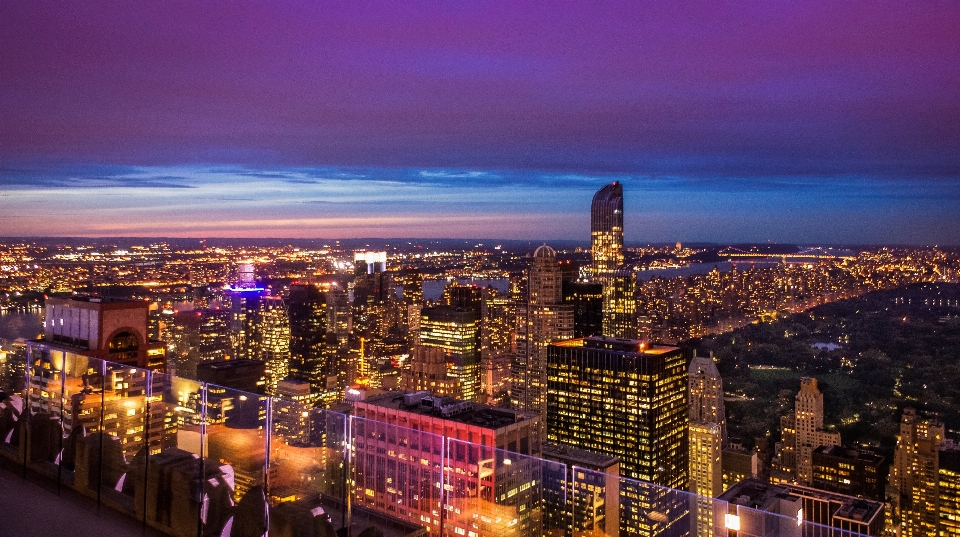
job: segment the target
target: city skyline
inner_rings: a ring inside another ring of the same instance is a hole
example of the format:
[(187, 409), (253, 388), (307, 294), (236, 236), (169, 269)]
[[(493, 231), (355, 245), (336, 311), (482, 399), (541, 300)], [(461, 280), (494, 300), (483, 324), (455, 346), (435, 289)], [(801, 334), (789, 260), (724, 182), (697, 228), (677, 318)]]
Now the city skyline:
[(330, 237), (578, 239), (589, 235), (588, 195), (606, 183), (624, 183), (626, 242), (765, 242), (960, 245), (960, 65), (960, 7), (954, 3), (902, 4), (804, 2), (713, 7), (615, 2), (603, 5), (521, 6), (498, 2), (447, 5), (425, 2), (377, 6), (323, 5), (297, 2), (215, 5), (169, 2), (154, 6), (12, 3), (0, 5), (0, 207), (0, 226), (11, 236)]

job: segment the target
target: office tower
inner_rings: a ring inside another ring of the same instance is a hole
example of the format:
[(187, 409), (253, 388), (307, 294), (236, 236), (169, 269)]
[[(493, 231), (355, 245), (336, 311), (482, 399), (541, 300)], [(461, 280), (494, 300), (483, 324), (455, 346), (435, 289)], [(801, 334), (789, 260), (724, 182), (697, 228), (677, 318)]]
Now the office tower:
[(818, 446), (841, 445), (840, 434), (823, 430), (824, 419), (823, 396), (819, 390), (815, 378), (803, 377), (801, 381), (801, 388), (795, 399), (795, 413), (781, 418), (781, 428), (782, 436), (779, 468), (789, 479), (801, 484), (809, 485), (812, 481), (812, 453)]
[(563, 281), (563, 301), (573, 307), (574, 323), (573, 333), (575, 338), (603, 335), (603, 287), (601, 283), (574, 281)]
[(885, 487), (889, 466), (883, 457), (869, 450), (838, 446), (820, 446), (812, 452), (812, 486), (819, 489), (881, 501), (885, 499)]
[(914, 408), (905, 408), (900, 423), (900, 433), (891, 468), (889, 484), (894, 491), (894, 520), (900, 527), (900, 534), (905, 537), (918, 537), (922, 535), (936, 535), (939, 521), (938, 505), (939, 457), (939, 449), (944, 437), (945, 430), (942, 422), (932, 419), (921, 419)]
[(594, 196), (591, 207), (591, 249), (593, 261), (592, 270), (595, 281), (606, 283), (613, 274), (624, 262), (623, 237), (623, 194), (622, 185), (618, 182), (614, 182), (600, 189)]
[(410, 360), (410, 366), (408, 370), (402, 372), (401, 384), (400, 388), (405, 391), (426, 391), (436, 396), (457, 397), (462, 393), (460, 379), (456, 376), (452, 375), (447, 366), (447, 353), (441, 347), (421, 346), (414, 347), (413, 355)]
[(384, 251), (377, 252), (367, 251), (359, 251), (354, 253), (354, 265), (357, 272), (362, 273), (370, 274), (386, 272), (387, 253)]
[(623, 231), (623, 195), (622, 186), (618, 181), (605, 186), (595, 194), (591, 207), (591, 249), (593, 260), (591, 270), (593, 281), (602, 284), (603, 335), (628, 339), (634, 339), (638, 337), (636, 326), (636, 280), (633, 272), (622, 266), (624, 262)]
[(260, 359), (266, 364), (266, 395), (276, 395), (276, 391), (279, 381), (287, 377), (289, 372), (290, 352), (290, 329), (289, 316), (284, 301), (279, 296), (265, 297), (261, 304), (260, 319), (260, 332), (262, 339), (260, 343)]
[(498, 406), (509, 405), (509, 398), (511, 375), (511, 366), (515, 358), (516, 344), (515, 320), (513, 316), (515, 309), (508, 297), (492, 287), (485, 287), (483, 291), (483, 300), (481, 310), (481, 361), (482, 371), (481, 384), (486, 403)]
[[(224, 287), (224, 297), (228, 301), (230, 314), (229, 325), (233, 349), (232, 358), (255, 359), (260, 359), (260, 346), (262, 339), (260, 315), (263, 300), (267, 295), (266, 289), (251, 281), (252, 273), (241, 272), (241, 280), (230, 286)], [(247, 265), (241, 265), (242, 271)]]
[(456, 282), (452, 282), (445, 286), (440, 301), (441, 305), (473, 311), (479, 315), (482, 308), (482, 289), (475, 285), (463, 285)]
[[(219, 361), (234, 358), (233, 344), (230, 327), (232, 312), (228, 309), (222, 310), (203, 310), (198, 313), (200, 324), (198, 328), (198, 364), (213, 361)], [(190, 376), (182, 375), (188, 378), (196, 378)], [(192, 369), (196, 371), (196, 365)]]
[(542, 463), (532, 458), (542, 455), (539, 433), (542, 424), (535, 415), (446, 398), (434, 397), (424, 392), (402, 393), (393, 392), (374, 396), (353, 403), (357, 419), (352, 422), (356, 443), (353, 501), (356, 505), (384, 509), (398, 517), (426, 525), (431, 535), (459, 535), (479, 537), (518, 537), (541, 534), (542, 507), (539, 493), (542, 477)]
[(424, 301), (423, 290), (423, 275), (418, 271), (413, 270), (405, 273), (400, 279), (402, 287), (403, 300), (405, 305), (422, 305)]
[(710, 499), (719, 495), (723, 490), (722, 451), (724, 447), (726, 422), (723, 401), (723, 391), (720, 376), (712, 357), (702, 357), (694, 356), (688, 368), (688, 415), (690, 423), (689, 432), (689, 459), (690, 491), (702, 497), (697, 499), (697, 510), (696, 515), (698, 535), (711, 535), (714, 531), (713, 503)]
[(547, 383), (546, 362), (547, 346), (552, 342), (571, 338), (573, 334), (573, 307), (563, 303), (561, 273), (556, 261), (556, 251), (544, 244), (535, 251), (528, 275), (527, 283), (526, 306), (523, 310), (517, 337), (517, 350), (513, 372), (513, 385), (511, 389), (511, 398), (514, 408), (536, 413), (543, 418), (546, 414), (546, 387)]
[(310, 383), (302, 380), (290, 379), (279, 380), (276, 390), (276, 396), (272, 401), (272, 423), (274, 432), (284, 438), (287, 443), (297, 445), (308, 445), (311, 437), (311, 415), (310, 411), (317, 399), (316, 394), (312, 393)]
[[(448, 369), (448, 375), (459, 380), (461, 393), (456, 398), (468, 401), (473, 401), (480, 397), (480, 363), (479, 344), (480, 332), (477, 312), (444, 306), (423, 309), (420, 322), (420, 347), (434, 348), (442, 350)], [(415, 356), (428, 356), (422, 351), (415, 351)]]
[(938, 510), (939, 514), (938, 529), (938, 535), (944, 537), (955, 537), (960, 536), (960, 446), (948, 440), (941, 444), (938, 455)]
[(341, 400), (347, 387), (355, 383), (358, 376), (359, 364), (356, 360), (357, 356), (350, 353), (350, 339), (353, 333), (353, 313), (347, 290), (339, 286), (332, 286), (327, 293), (327, 317), (324, 352), (326, 370), (320, 373), (326, 377), (325, 387), (321, 395), (322, 403), (327, 406)]
[(713, 535), (716, 529), (714, 511), (713, 498), (723, 493), (721, 430), (717, 423), (691, 422), (688, 429), (689, 471), (689, 491), (697, 495), (695, 501), (696, 535)]
[[(790, 536), (830, 537), (834, 535), (881, 535), (884, 527), (884, 503), (879, 501), (869, 500), (794, 484), (769, 484), (756, 479), (747, 479), (731, 487), (717, 498), (729, 503), (722, 524), (728, 529), (736, 529), (728, 534), (743, 537), (757, 537), (769, 535)], [(762, 512), (774, 513), (782, 517), (766, 517)], [(810, 522), (821, 526), (803, 526), (800, 522)], [(758, 511), (739, 510), (741, 506)]]
[(720, 428), (723, 448), (727, 448), (726, 423), (722, 382), (716, 364), (711, 356), (705, 357), (696, 356), (692, 359), (688, 369), (689, 409), (689, 418), (691, 423), (716, 423)]
[(621, 268), (613, 271), (604, 283), (603, 304), (603, 335), (611, 337), (626, 339), (637, 339), (639, 335), (636, 308), (636, 293), (637, 283), (636, 276), (632, 269), (626, 268)]
[[(548, 378), (547, 441), (618, 457), (622, 476), (684, 491), (688, 486), (688, 425), (686, 361), (680, 348), (604, 337), (591, 337), (554, 343), (549, 346), (547, 357)], [(665, 490), (627, 481), (621, 483), (620, 535), (669, 535), (687, 525), (687, 500)], [(659, 514), (653, 517), (648, 516), (652, 510)]]
[(159, 371), (163, 371), (166, 365), (165, 346), (162, 342), (149, 340), (147, 325), (149, 304), (147, 302), (104, 298), (71, 297), (67, 298), (46, 298), (43, 334), (43, 340), (28, 342), (28, 348), (36, 348), (36, 352), (48, 352), (55, 349), (126, 365)]
[(556, 466), (548, 465), (544, 466), (544, 498), (545, 510), (544, 525), (545, 535), (559, 534), (568, 537), (583, 535), (601, 535), (605, 537), (617, 537), (619, 533), (619, 458), (562, 445), (543, 444), (543, 459), (562, 463)]
[(324, 359), (324, 341), (326, 332), (327, 312), (325, 295), (314, 284), (292, 284), (290, 288), (287, 304), (290, 324), (290, 377), (308, 381), (314, 388), (315, 393), (319, 393), (326, 387), (326, 379)]

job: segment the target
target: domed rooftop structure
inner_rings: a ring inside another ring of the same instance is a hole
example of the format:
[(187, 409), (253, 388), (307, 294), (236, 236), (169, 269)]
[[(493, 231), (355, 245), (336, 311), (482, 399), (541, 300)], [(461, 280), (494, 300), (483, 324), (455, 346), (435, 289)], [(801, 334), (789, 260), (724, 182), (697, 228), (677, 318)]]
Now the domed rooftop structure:
[(535, 258), (547, 257), (556, 258), (556, 251), (544, 243), (542, 246), (538, 247), (534, 253)]

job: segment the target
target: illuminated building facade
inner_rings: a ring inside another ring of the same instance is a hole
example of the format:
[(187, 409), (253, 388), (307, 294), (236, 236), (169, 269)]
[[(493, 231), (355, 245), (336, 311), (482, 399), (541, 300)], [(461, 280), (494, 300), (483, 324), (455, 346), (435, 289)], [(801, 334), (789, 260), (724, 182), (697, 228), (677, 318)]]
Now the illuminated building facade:
[(374, 251), (360, 251), (354, 253), (354, 265), (358, 271), (368, 274), (381, 273), (386, 271), (387, 253), (384, 251), (372, 252)]
[(440, 349), (443, 353), (449, 376), (459, 380), (461, 393), (457, 398), (466, 401), (474, 401), (479, 399), (481, 386), (480, 377), (481, 372), (479, 346), (480, 333), (477, 313), (469, 310), (444, 306), (432, 308), (426, 308), (421, 312), (419, 346)]
[(163, 372), (165, 365), (165, 344), (147, 339), (148, 302), (74, 297), (69, 299), (47, 298), (43, 339), (27, 342), (27, 370), (29, 374), (30, 406), (32, 412), (61, 417), (63, 442), (77, 442), (71, 436), (83, 437), (100, 431), (115, 439), (124, 456), (132, 457), (146, 445), (153, 454), (176, 443), (177, 422), (171, 406), (160, 402), (146, 403), (151, 387), (147, 384), (148, 370)]
[(819, 489), (881, 501), (885, 500), (885, 488), (889, 467), (884, 458), (874, 452), (862, 449), (837, 446), (820, 446), (814, 450), (812, 455), (813, 473), (812, 486)]
[(516, 352), (515, 308), (507, 296), (499, 293), (496, 288), (486, 286), (483, 290), (483, 301), (481, 307), (481, 359), (482, 371), (481, 384), (486, 403), (498, 405), (509, 400), (511, 367)]
[(688, 446), (689, 452), (689, 491), (699, 496), (695, 499), (696, 507), (695, 511), (697, 535), (713, 535), (715, 531), (714, 505), (712, 499), (723, 492), (721, 434), (720, 426), (715, 423), (691, 422), (689, 426)]
[(592, 272), (595, 280), (601, 283), (606, 283), (613, 274), (624, 262), (623, 237), (623, 193), (622, 184), (614, 182), (600, 189), (593, 198), (591, 208), (591, 234)]
[(721, 378), (712, 357), (694, 356), (688, 368), (688, 411), (690, 423), (689, 432), (689, 459), (690, 491), (702, 497), (697, 499), (696, 519), (698, 535), (713, 535), (715, 521), (711, 499), (723, 492), (722, 454), (726, 438), (726, 422)]
[(291, 333), (289, 317), (283, 300), (279, 297), (265, 297), (262, 303), (260, 315), (260, 331), (262, 339), (260, 343), (260, 354), (259, 359), (265, 363), (266, 389), (267, 395), (275, 395), (278, 383), (289, 375)]
[(635, 312), (636, 306), (635, 299), (636, 281), (634, 276), (624, 271), (618, 274), (624, 262), (623, 229), (623, 188), (618, 181), (602, 187), (594, 196), (591, 206), (591, 247), (592, 259), (591, 272), (593, 280), (603, 285), (602, 311), (603, 315), (603, 335), (633, 339), (637, 338)]
[(229, 302), (229, 327), (233, 349), (231, 354), (233, 358), (254, 359), (260, 359), (260, 344), (262, 340), (261, 328), (259, 316), (263, 300), (267, 296), (266, 289), (258, 287), (246, 287), (234, 286), (224, 288), (225, 297)]
[(164, 343), (149, 340), (147, 327), (149, 306), (148, 302), (105, 298), (83, 297), (59, 298), (51, 297), (46, 299), (43, 333), (43, 339), (31, 344), (61, 349), (83, 355), (122, 364), (159, 371), (164, 371), (166, 364)]
[(899, 526), (900, 534), (906, 537), (918, 537), (922, 535), (936, 535), (939, 522), (938, 502), (939, 464), (939, 448), (945, 437), (944, 424), (938, 420), (921, 418), (913, 408), (905, 408), (901, 419), (899, 435), (890, 474), (889, 484), (895, 490), (894, 505), (894, 520)]
[[(355, 421), (355, 486), (353, 500), (356, 504), (383, 509), (400, 518), (426, 525), (432, 535), (459, 535), (479, 537), (518, 537), (541, 534), (542, 502), (537, 485), (543, 480), (540, 461), (531, 457), (541, 457), (540, 420), (535, 415), (446, 398), (434, 397), (425, 392), (404, 393), (390, 392), (354, 402), (354, 415), (366, 420)], [(445, 470), (451, 477), (444, 483)]]
[[(748, 479), (736, 484), (717, 498), (729, 502), (722, 523), (728, 529), (737, 529), (729, 534), (739, 537), (759, 537), (768, 535), (789, 536), (831, 537), (835, 535), (881, 535), (884, 527), (884, 502), (869, 500), (794, 484), (769, 484), (756, 479)], [(765, 517), (757, 511), (773, 513), (795, 520), (795, 525), (779, 518)], [(802, 522), (809, 522), (820, 526), (804, 526)], [(743, 510), (738, 507), (746, 507), (756, 511)]]
[[(232, 313), (228, 310), (205, 310), (198, 313), (200, 324), (198, 330), (198, 363), (226, 360), (233, 357), (233, 345), (231, 337), (230, 324)], [(182, 375), (188, 378), (195, 378), (188, 375)], [(196, 371), (196, 364), (192, 369)]]
[(716, 423), (719, 427), (721, 432), (723, 448), (727, 447), (726, 432), (726, 422), (722, 381), (715, 362), (711, 357), (696, 356), (691, 360), (688, 370), (689, 410), (689, 416), (691, 423)]
[(527, 281), (528, 285), (526, 307), (522, 312), (517, 338), (517, 350), (513, 372), (513, 385), (511, 389), (511, 398), (514, 408), (536, 413), (542, 417), (546, 417), (546, 396), (547, 384), (546, 357), (548, 343), (573, 338), (573, 308), (562, 301), (562, 275), (556, 260), (556, 252), (546, 244), (535, 250)]
[(343, 399), (343, 394), (347, 387), (355, 383), (358, 376), (359, 364), (359, 355), (350, 354), (350, 339), (353, 333), (353, 312), (347, 290), (338, 286), (332, 286), (327, 293), (327, 317), (324, 352), (326, 365), (325, 375), (326, 379), (324, 388), (321, 392), (321, 401), (327, 406)]
[(617, 537), (619, 533), (619, 458), (587, 451), (563, 445), (543, 444), (543, 459), (559, 462), (563, 465), (544, 467), (545, 534), (559, 534), (572, 537), (582, 535), (598, 534), (607, 537)]
[[(688, 443), (687, 374), (686, 361), (680, 348), (604, 337), (591, 337), (554, 343), (549, 346), (547, 358), (548, 376), (547, 437), (550, 442), (618, 457), (622, 476), (684, 491), (688, 486)], [(676, 528), (685, 527), (689, 507), (686, 500), (657, 489), (626, 481), (621, 485), (620, 535), (667, 535)]]
[(273, 401), (273, 425), (278, 434), (282, 436), (288, 444), (301, 445), (309, 444), (311, 435), (311, 422), (309, 409), (313, 407), (316, 397), (311, 391), (311, 384), (305, 381), (292, 379), (284, 379), (279, 382), (277, 388), (277, 396)]
[(801, 388), (795, 399), (795, 413), (781, 418), (781, 432), (782, 436), (779, 468), (788, 479), (806, 485), (812, 484), (812, 451), (820, 446), (841, 445), (840, 434), (824, 430), (823, 394), (819, 391), (816, 378), (804, 377), (801, 381)]
[(631, 269), (625, 268), (614, 270), (604, 283), (603, 306), (603, 335), (624, 339), (637, 339), (639, 335), (636, 308), (636, 290), (637, 282), (635, 273)]
[(444, 396), (458, 398), (462, 391), (459, 377), (451, 375), (447, 365), (447, 354), (443, 348), (428, 346), (418, 346), (414, 350), (409, 370), (402, 372), (401, 389), (413, 392), (426, 391), (436, 396)]
[(939, 478), (938, 489), (938, 510), (939, 514), (938, 529), (938, 535), (944, 537), (955, 537), (960, 536), (960, 445), (947, 441), (942, 443), (938, 455), (938, 472)]

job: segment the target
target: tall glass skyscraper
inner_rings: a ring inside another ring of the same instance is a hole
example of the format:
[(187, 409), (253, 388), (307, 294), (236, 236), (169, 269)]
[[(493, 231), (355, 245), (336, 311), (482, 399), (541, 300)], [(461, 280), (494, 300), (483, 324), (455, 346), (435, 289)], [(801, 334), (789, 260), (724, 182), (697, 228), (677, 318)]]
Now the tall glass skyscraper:
[(604, 283), (612, 277), (614, 272), (624, 261), (623, 238), (623, 194), (622, 183), (614, 182), (600, 189), (594, 196), (591, 207), (591, 249), (593, 261), (592, 272), (595, 280)]
[(620, 268), (624, 261), (623, 228), (623, 190), (620, 182), (614, 182), (600, 189), (593, 198), (591, 209), (591, 247), (593, 262), (591, 269), (593, 281), (602, 284), (602, 295), (603, 334), (607, 336), (632, 339), (637, 337), (635, 313), (635, 278), (630, 270)]

